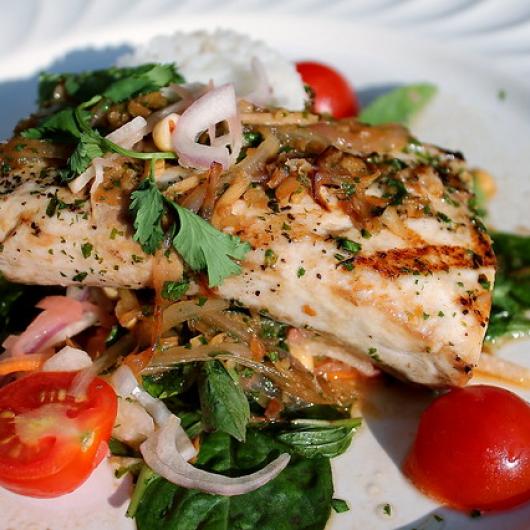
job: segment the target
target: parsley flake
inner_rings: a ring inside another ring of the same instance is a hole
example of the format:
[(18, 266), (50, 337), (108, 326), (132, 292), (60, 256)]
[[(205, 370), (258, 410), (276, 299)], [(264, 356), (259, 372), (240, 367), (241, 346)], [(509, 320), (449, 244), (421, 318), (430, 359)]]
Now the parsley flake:
[(93, 245), (89, 243), (85, 243), (81, 245), (81, 249), (83, 257), (86, 259), (91, 255), (93, 249)]
[(186, 279), (181, 281), (165, 281), (163, 287), (162, 294), (161, 292), (162, 297), (168, 300), (172, 301), (176, 301), (186, 294), (189, 288), (190, 284)]

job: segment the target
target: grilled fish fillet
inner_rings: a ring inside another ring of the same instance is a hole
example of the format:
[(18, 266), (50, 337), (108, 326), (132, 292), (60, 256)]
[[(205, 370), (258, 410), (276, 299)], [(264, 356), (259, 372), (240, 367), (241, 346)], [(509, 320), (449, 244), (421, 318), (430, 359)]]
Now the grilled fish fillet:
[[(478, 362), (490, 310), (495, 260), (487, 234), (471, 208), (470, 175), (460, 155), (417, 143), (399, 126), (365, 127), (350, 121), (334, 123), (320, 123), (306, 127), (286, 126), (271, 127), (266, 131), (289, 149), (267, 153), (260, 147), (225, 177), (230, 187), (217, 202), (210, 221), (218, 228), (247, 240), (253, 248), (242, 264), (242, 274), (226, 279), (218, 289), (219, 296), (268, 312), (277, 319), (298, 327), (311, 329), (335, 345), (340, 344), (349, 355), (369, 357), (374, 364), (404, 379), (434, 387), (466, 384)], [(6, 171), (0, 183), (0, 270), (12, 281), (41, 284), (112, 286), (135, 288), (153, 285), (153, 272), (158, 263), (132, 240), (132, 224), (127, 212), (129, 196), (142, 177), (142, 168), (108, 169), (95, 197), (75, 195), (57, 183), (52, 164), (33, 159), (27, 154)], [(173, 256), (163, 267), (181, 271), (178, 256)]]

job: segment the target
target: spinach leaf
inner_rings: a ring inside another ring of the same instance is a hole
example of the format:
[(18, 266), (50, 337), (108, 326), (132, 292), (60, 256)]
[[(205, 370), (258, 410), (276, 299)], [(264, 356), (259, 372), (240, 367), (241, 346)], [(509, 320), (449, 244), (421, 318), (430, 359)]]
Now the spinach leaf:
[(276, 434), (276, 438), (287, 445), (296, 453), (307, 458), (314, 458), (321, 457), (332, 458), (344, 453), (348, 448), (354, 435), (360, 426), (362, 421), (361, 418), (351, 418), (349, 419), (331, 421), (321, 420), (294, 420), (285, 428)]
[(360, 121), (367, 124), (374, 125), (389, 123), (399, 123), (406, 126), (416, 114), (423, 109), (436, 93), (437, 89), (434, 85), (426, 83), (421, 83), (398, 88), (376, 99), (364, 108), (358, 117)]
[(212, 361), (203, 364), (204, 375), (199, 388), (200, 400), (204, 423), (211, 429), (227, 433), (239, 441), (245, 441), (246, 430), (250, 417), (250, 410), (248, 401), (242, 389), (226, 370), (223, 364), (218, 361)]
[[(323, 530), (330, 515), (333, 489), (329, 460), (324, 458), (307, 459), (294, 455), (286, 469), (272, 481), (255, 491), (247, 494), (233, 497), (224, 497), (178, 487), (161, 478), (154, 479), (143, 489), (136, 513), (136, 520), (139, 530), (248, 530), (252, 529), (269, 530)], [(252, 472), (262, 467), (286, 449), (284, 445), (265, 433), (249, 428), (247, 443), (240, 443), (223, 433), (216, 433), (206, 436), (202, 443), (197, 463), (198, 467), (225, 474), (238, 475)]]
[(0, 333), (2, 341), (6, 338), (9, 333), (12, 316), (13, 316), (11, 312), (13, 307), (18, 299), (23, 296), (25, 288), (24, 286), (13, 284), (7, 280), (0, 273)]
[(494, 250), (498, 261), (498, 268), (493, 293), (493, 301), (489, 324), (486, 336), (487, 341), (494, 342), (505, 336), (510, 336), (516, 338), (530, 334), (530, 237), (504, 233), (492, 233)]

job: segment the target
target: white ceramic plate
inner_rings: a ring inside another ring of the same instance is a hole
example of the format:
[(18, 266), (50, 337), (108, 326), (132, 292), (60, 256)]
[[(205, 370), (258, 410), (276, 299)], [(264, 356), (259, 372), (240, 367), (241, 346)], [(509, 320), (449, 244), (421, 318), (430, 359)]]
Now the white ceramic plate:
[[(327, 1), (283, 1), (235, 0), (223, 3), (204, 0), (174, 4), (168, 0), (144, 1), (26, 1), (10, 5), (11, 13), (3, 15), (3, 30), (0, 34), (0, 137), (7, 137), (17, 118), (31, 110), (36, 84), (35, 72), (51, 65), (56, 71), (107, 66), (123, 48), (124, 43), (144, 41), (155, 33), (221, 27), (245, 31), (263, 40), (293, 59), (312, 58), (331, 63), (341, 69), (362, 92), (398, 83), (426, 80), (438, 84), (440, 94), (412, 127), (421, 139), (464, 151), (471, 164), (488, 168), (497, 178), (499, 192), (493, 205), (491, 222), (498, 228), (512, 230), (530, 226), (530, 104), (530, 6), (526, 0), (514, 0), (494, 3), (469, 0), (393, 1), (389, 0)], [(363, 428), (347, 454), (334, 461), (336, 496), (348, 500), (351, 512), (332, 516), (329, 530), (432, 530), (451, 529), (468, 530), (528, 530), (530, 506), (502, 515), (473, 519), (440, 508), (417, 492), (401, 475), (399, 468), (414, 434), (418, 415), (425, 405), (425, 396), (398, 388), (387, 389), (384, 397), (378, 395), (370, 405)], [(104, 530), (133, 528), (134, 524), (123, 516), (129, 483), (119, 487), (104, 464), (78, 492), (54, 501), (29, 500), (0, 490), (0, 529)], [(508, 345), (501, 354), (530, 366), (530, 346), (528, 342)], [(386, 503), (392, 504), (392, 517), (385, 517), (379, 507)], [(501, 89), (507, 94), (505, 100), (497, 97)], [(437, 521), (433, 514), (443, 515), (444, 521)]]

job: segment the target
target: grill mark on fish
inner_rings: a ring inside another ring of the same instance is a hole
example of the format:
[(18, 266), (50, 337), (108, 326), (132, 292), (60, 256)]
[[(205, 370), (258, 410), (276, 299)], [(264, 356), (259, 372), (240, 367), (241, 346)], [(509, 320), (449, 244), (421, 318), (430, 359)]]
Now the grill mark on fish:
[(446, 272), (453, 268), (471, 268), (476, 269), (480, 266), (495, 267), (495, 259), (493, 255), (487, 254), (481, 257), (481, 264), (477, 265), (475, 257), (477, 254), (461, 247), (427, 245), (419, 248), (393, 249), (386, 251), (379, 251), (372, 255), (361, 255), (353, 259), (355, 264), (372, 268), (381, 274), (389, 278), (395, 278), (403, 274), (413, 274), (426, 275), (441, 271)]

